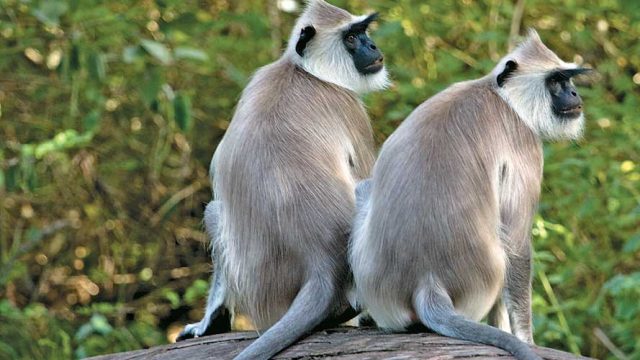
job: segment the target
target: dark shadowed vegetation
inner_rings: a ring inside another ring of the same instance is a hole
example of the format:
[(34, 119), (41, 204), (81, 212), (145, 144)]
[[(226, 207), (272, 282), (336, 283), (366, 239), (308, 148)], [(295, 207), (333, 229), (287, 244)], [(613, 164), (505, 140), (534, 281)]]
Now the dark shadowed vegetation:
[[(232, 115), (234, 105), (253, 70), (279, 56), (297, 13), (285, 11), (294, 1), (238, 0), (147, 0), (143, 1), (53, 0), (0, 0), (0, 359), (66, 359), (153, 346), (170, 341), (184, 324), (201, 318), (211, 266), (201, 222), (204, 206), (211, 196), (207, 174), (209, 160)], [(636, 0), (509, 1), (495, 0), (430, 1), (416, 0), (334, 0), (354, 12), (378, 10), (382, 17), (372, 36), (384, 51), (395, 85), (388, 90), (365, 97), (380, 144), (418, 103), (455, 81), (477, 77), (489, 71), (517, 34), (535, 26), (547, 44), (564, 59), (596, 67), (598, 74), (581, 90), (588, 118), (585, 138), (577, 143), (564, 142), (546, 145), (543, 198), (533, 231), (535, 244), (534, 311), (535, 337), (537, 344), (600, 358), (640, 358), (640, 86), (640, 14)]]

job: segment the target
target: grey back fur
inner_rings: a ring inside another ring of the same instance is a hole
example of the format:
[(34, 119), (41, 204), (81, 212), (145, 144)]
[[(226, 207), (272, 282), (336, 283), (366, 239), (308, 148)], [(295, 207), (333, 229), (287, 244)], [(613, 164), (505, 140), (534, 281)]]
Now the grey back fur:
[(224, 204), (221, 221), (221, 235), (216, 245), (222, 250), (229, 290), (232, 295), (229, 305), (250, 316), (258, 328), (267, 328), (283, 315), (311, 271), (325, 273), (337, 280), (345, 278), (347, 236), (353, 211), (355, 182), (369, 174), (374, 159), (372, 131), (364, 106), (353, 92), (322, 81), (302, 70), (287, 59), (283, 59), (258, 71), (244, 92), (230, 126), (215, 155), (212, 165), (215, 197)]

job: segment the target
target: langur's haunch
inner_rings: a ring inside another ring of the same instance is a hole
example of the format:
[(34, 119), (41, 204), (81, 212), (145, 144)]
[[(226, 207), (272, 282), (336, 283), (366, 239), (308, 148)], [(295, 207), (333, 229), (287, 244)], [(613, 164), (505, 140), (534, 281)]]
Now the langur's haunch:
[(374, 159), (374, 143), (369, 118), (357, 94), (385, 87), (388, 81), (382, 54), (367, 34), (367, 28), (376, 15), (356, 16), (320, 0), (312, 0), (294, 26), (287, 50), (279, 60), (258, 70), (244, 90), (231, 123), (212, 160), (211, 169), (215, 200), (208, 205), (205, 214), (205, 225), (212, 240), (214, 271), (205, 316), (199, 323), (188, 325), (180, 335), (181, 339), (229, 330), (227, 309), (248, 315), (257, 329), (266, 331), (239, 355), (237, 359), (258, 359), (269, 358), (324, 322), (340, 323), (352, 316), (346, 295), (348, 289), (347, 242), (354, 211), (354, 190), (356, 182), (369, 176)]
[[(357, 185), (358, 214), (354, 226), (350, 257), (359, 302), (382, 329), (401, 330), (418, 322), (443, 335), (489, 344), (505, 349), (520, 359), (540, 359), (526, 344), (533, 344), (531, 320), (531, 252), (530, 233), (539, 198), (543, 163), (541, 138), (578, 138), (583, 126), (582, 101), (570, 78), (586, 70), (563, 61), (544, 45), (533, 30), (526, 41), (500, 61), (496, 68), (484, 78), (455, 84), (420, 105), (387, 140), (374, 167), (372, 179)], [(477, 323), (492, 310), (489, 321), (503, 330)]]

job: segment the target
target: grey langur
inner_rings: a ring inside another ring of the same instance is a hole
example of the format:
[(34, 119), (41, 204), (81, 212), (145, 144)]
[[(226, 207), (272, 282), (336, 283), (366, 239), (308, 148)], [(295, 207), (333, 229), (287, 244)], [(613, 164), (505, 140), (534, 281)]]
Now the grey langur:
[(286, 50), (280, 59), (258, 70), (244, 90), (230, 125), (213, 158), (210, 171), (214, 185), (214, 200), (207, 206), (204, 222), (212, 241), (212, 254), (215, 265), (205, 316), (200, 322), (186, 326), (178, 339), (182, 339), (229, 330), (227, 311), (248, 314), (257, 330), (267, 330), (236, 358), (241, 359), (261, 359), (271, 357), (325, 321), (339, 323), (355, 315), (350, 309), (346, 293), (350, 287), (347, 260), (348, 238), (354, 213), (355, 183), (369, 176), (374, 160), (374, 142), (368, 115), (357, 94), (383, 88), (389, 83), (382, 54), (368, 35), (367, 29), (377, 14), (358, 16), (320, 0), (311, 0), (296, 23)]
[[(356, 288), (356, 301), (365, 308), (381, 328), (400, 331), (414, 324), (421, 324), (443, 335), (492, 345), (505, 349), (520, 359), (540, 359), (526, 344), (533, 344), (531, 320), (531, 229), (539, 198), (543, 163), (541, 138), (579, 138), (584, 120), (581, 99), (570, 78), (587, 70), (565, 62), (544, 45), (535, 31), (531, 31), (527, 39), (515, 50), (503, 58), (491, 73), (479, 79), (455, 84), (421, 104), (384, 143), (374, 167), (372, 179), (357, 185), (358, 209), (353, 231), (349, 257)], [(493, 309), (489, 321), (504, 331), (478, 323)]]

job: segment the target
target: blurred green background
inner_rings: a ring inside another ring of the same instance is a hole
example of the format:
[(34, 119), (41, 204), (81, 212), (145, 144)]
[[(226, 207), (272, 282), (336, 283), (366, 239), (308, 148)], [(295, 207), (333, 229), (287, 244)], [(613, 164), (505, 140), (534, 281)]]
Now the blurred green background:
[[(207, 173), (209, 161), (232, 115), (234, 105), (253, 71), (279, 57), (301, 4), (292, 0), (188, 0), (103, 1), (91, 0), (0, 0), (0, 359), (66, 359), (153, 346), (170, 341), (185, 323), (197, 321), (202, 314), (211, 266), (201, 222), (203, 207), (211, 199)], [(517, 34), (532, 26), (563, 59), (596, 67), (599, 75), (581, 89), (588, 118), (585, 138), (577, 143), (561, 142), (545, 146), (545, 175), (540, 213), (533, 228), (535, 247), (534, 309), (535, 339), (538, 344), (600, 358), (640, 358), (640, 101), (640, 11), (635, 0), (539, 0), (387, 1), (336, 0), (332, 2), (356, 13), (378, 10), (382, 17), (372, 36), (384, 52), (395, 84), (389, 89), (366, 97), (379, 144), (422, 101), (455, 81), (477, 77), (489, 71)]]

